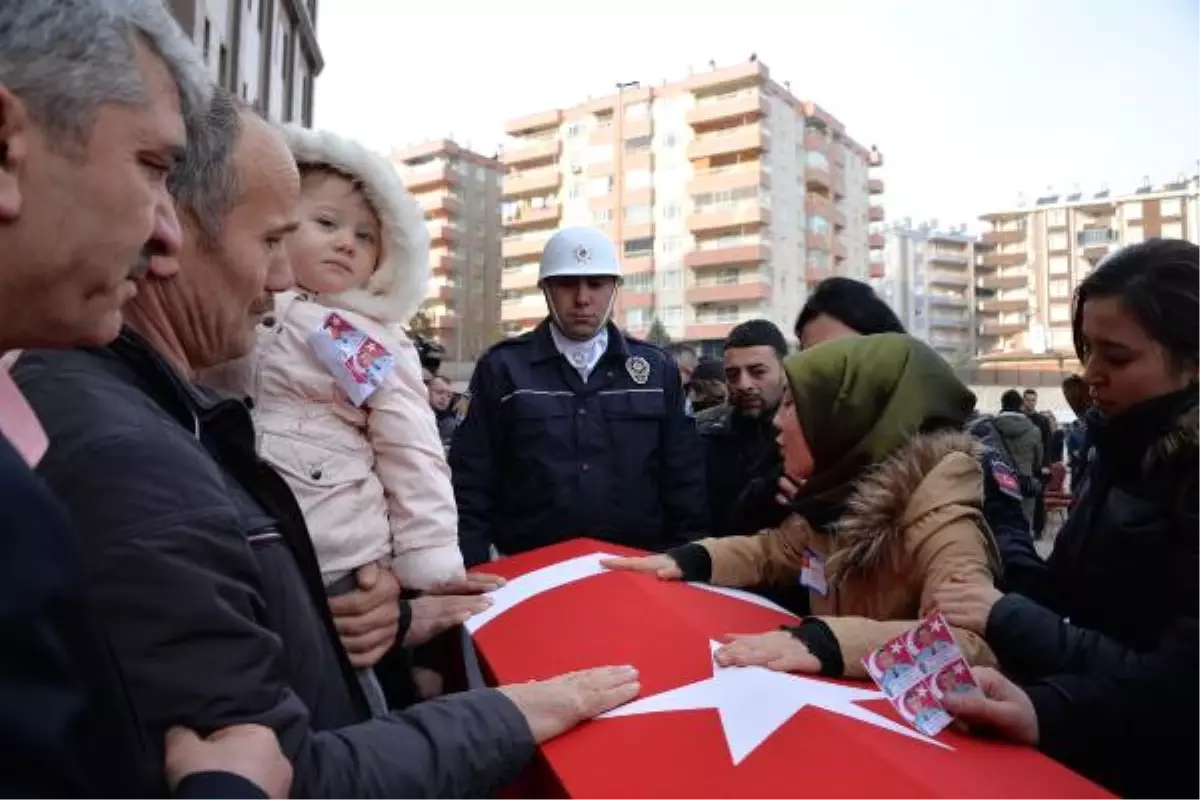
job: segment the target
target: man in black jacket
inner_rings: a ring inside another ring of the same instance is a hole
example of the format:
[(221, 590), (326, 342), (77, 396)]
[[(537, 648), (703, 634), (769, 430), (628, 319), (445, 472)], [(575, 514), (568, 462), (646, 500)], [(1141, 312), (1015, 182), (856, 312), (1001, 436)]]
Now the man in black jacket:
[[(130, 281), (153, 253), (171, 253), (180, 246), (178, 224), (162, 178), (186, 140), (184, 120), (195, 116), (207, 95), (206, 69), (159, 0), (128, 0), (119, 7), (97, 0), (58, 0), (54, 3), (0, 3), (0, 307), (0, 351), (23, 347), (106, 343), (116, 335)], [(152, 763), (151, 747), (126, 696), (123, 676), (90, 609), (76, 535), (62, 506), (31, 469), (45, 447), (40, 428), (9, 378), (6, 364), (0, 376), (0, 665), (0, 796), (101, 797), (162, 796), (170, 788), (178, 796), (219, 797), (287, 796), (291, 771), (272, 732), (259, 726), (236, 726), (202, 740), (190, 731), (174, 728), (166, 745), (167, 782), (161, 782), (162, 760)]]
[(247, 354), (255, 343), (255, 329), (271, 307), (271, 294), (291, 287), (291, 276), (282, 240), (295, 227), (299, 179), (287, 147), (270, 127), (219, 91), (178, 175), (201, 176), (193, 191), (178, 194), (185, 239), (175, 276), (164, 259), (155, 259), (135, 301), (125, 308), (127, 327), (112, 346), (99, 350), (24, 353), (13, 372), (46, 426), (52, 443), (41, 470), (80, 524), (92, 593), (126, 677), (131, 697), (152, 735), (177, 722), (203, 730), (239, 723), (259, 723), (274, 729), (294, 767), (296, 796), (477, 796), (491, 792), (523, 766), (538, 743), (637, 694), (635, 675), (628, 667), (594, 670), (544, 682), (451, 696), (372, 719), (326, 603), (316, 558), (299, 507), (281, 477), (257, 457), (250, 414), (241, 400), (220, 398), (190, 382), (197, 371)]

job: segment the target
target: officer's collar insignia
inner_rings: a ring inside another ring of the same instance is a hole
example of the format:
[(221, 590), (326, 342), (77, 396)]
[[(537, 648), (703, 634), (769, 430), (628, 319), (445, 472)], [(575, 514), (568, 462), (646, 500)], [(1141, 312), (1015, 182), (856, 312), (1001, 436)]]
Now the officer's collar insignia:
[(578, 265), (587, 265), (591, 260), (592, 255), (590, 250), (585, 245), (579, 245), (574, 249), (573, 254)]
[(639, 385), (643, 385), (647, 383), (650, 375), (650, 366), (648, 362), (644, 357), (638, 356), (628, 358), (625, 365), (628, 373), (633, 381)]

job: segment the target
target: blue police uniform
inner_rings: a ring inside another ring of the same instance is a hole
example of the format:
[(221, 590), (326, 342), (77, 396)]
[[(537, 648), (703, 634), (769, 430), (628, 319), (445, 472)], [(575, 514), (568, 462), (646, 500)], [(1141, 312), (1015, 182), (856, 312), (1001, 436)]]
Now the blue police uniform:
[(671, 358), (658, 347), (622, 335), (615, 325), (608, 323), (608, 346), (585, 382), (555, 346), (547, 319), (533, 331), (495, 345), (478, 361), (470, 384), (468, 404), (449, 453), (459, 517), (460, 541), (465, 561), (472, 566), (488, 560), (491, 544), (506, 555), (584, 536), (659, 552), (694, 539), (707, 531), (704, 460), (694, 422), (685, 415), (680, 373)]

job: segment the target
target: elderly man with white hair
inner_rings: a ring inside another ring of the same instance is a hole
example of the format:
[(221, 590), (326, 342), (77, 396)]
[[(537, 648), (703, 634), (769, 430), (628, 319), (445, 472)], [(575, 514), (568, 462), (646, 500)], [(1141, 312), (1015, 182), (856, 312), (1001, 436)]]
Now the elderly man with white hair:
[[(87, 585), (71, 520), (31, 469), (45, 449), (45, 436), (6, 372), (16, 347), (104, 345), (118, 335), (123, 307), (152, 258), (176, 253), (182, 236), (165, 180), (188, 143), (188, 122), (200, 119), (211, 93), (202, 62), (159, 0), (0, 0), (0, 350), (8, 351), (0, 381), (0, 642), (0, 794), (7, 796), (142, 796), (166, 793), (160, 780), (162, 744), (150, 747), (126, 695), (124, 677), (87, 602)], [(180, 796), (285, 796), (290, 786), (290, 769), (271, 730), (261, 726), (235, 726), (202, 740), (189, 730), (171, 730), (166, 745), (167, 779)]]
[(398, 620), (398, 590), (386, 591), (390, 575), (377, 570), (360, 615), (332, 617), (303, 515), (285, 481), (256, 455), (256, 435), (244, 401), (220, 397), (193, 382), (199, 372), (250, 353), (273, 305), (273, 294), (290, 288), (292, 279), (283, 239), (298, 226), (299, 176), (289, 150), (274, 129), (219, 90), (174, 180), (184, 237), (177, 260), (156, 257), (125, 313), (127, 325), (113, 344), (103, 349), (26, 352), (13, 372), (46, 426), (52, 443), (40, 470), (80, 522), (92, 592), (151, 738), (169, 725), (181, 723), (203, 730), (244, 722), (272, 727), (294, 767), (293, 796), (384, 797), (477, 797), (493, 793), (522, 768), (540, 742), (637, 695), (636, 673), (629, 667), (602, 668), (535, 683), (453, 695), (372, 717), (342, 641), (398, 637), (410, 647), (465, 616), (457, 598), (422, 598), (407, 608), (412, 620)]

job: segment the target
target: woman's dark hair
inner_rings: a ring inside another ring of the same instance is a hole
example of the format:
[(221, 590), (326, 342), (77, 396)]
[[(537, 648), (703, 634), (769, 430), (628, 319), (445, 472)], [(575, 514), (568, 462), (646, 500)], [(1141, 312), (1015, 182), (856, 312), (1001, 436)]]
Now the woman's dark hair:
[(797, 318), (794, 329), (796, 335), (799, 339), (805, 326), (822, 314), (832, 317), (861, 335), (871, 335), (885, 333), (907, 333), (902, 323), (893, 311), (874, 291), (870, 286), (850, 278), (835, 276), (823, 280), (809, 297)]
[(1078, 358), (1085, 364), (1089, 353), (1082, 329), (1084, 303), (1092, 299), (1116, 297), (1149, 336), (1163, 347), (1175, 368), (1196, 367), (1200, 358), (1200, 250), (1195, 243), (1175, 239), (1152, 239), (1118, 250), (1100, 263), (1078, 286), (1075, 293), (1072, 319), (1074, 344)]

